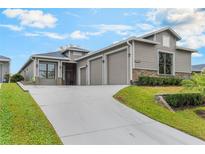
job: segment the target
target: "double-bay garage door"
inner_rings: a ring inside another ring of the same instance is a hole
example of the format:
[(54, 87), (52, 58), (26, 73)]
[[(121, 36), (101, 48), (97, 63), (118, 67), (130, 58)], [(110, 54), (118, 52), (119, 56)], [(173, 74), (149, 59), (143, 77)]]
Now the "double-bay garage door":
[[(106, 72), (107, 76), (107, 84), (114, 85), (120, 85), (127, 84), (127, 52), (128, 51), (124, 50), (122, 51), (121, 51), (113, 53), (107, 55), (107, 69), (104, 69), (108, 72)], [(95, 59), (90, 61), (90, 85), (99, 85), (103, 84), (103, 66), (102, 57)]]

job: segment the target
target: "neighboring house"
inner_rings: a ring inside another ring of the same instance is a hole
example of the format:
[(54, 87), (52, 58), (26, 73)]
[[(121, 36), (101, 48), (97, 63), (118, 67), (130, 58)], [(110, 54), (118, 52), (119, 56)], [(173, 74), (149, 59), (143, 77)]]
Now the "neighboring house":
[(205, 71), (205, 64), (201, 64), (197, 65), (192, 65), (192, 72), (195, 73), (200, 73), (204, 71)]
[(174, 76), (186, 78), (189, 78), (191, 74), (191, 55), (193, 52), (197, 52), (196, 50), (177, 46), (176, 44), (181, 38), (175, 31), (170, 28), (165, 28), (158, 30), (140, 37), (132, 37), (104, 48), (95, 52), (87, 53), (90, 51), (76, 47), (68, 47), (56, 52), (44, 54), (32, 55), (26, 64), (18, 71), (25, 77), (26, 81), (33, 79), (36, 84), (49, 84), (84, 85), (119, 84), (130, 84), (131, 81), (137, 80), (139, 76), (143, 75), (148, 76)]
[(0, 83), (4, 82), (4, 78), (5, 74), (9, 74), (10, 70), (10, 58), (3, 56), (0, 55)]

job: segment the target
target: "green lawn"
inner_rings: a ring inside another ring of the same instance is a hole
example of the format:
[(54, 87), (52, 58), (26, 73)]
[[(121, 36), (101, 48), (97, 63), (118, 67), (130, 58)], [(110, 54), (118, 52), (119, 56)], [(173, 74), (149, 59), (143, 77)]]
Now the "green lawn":
[(56, 133), (54, 129), (37, 104), (27, 92), (23, 92), (16, 84), (3, 84), (0, 90), (0, 144), (62, 144), (61, 140)]
[(168, 93), (185, 92), (185, 90), (181, 87), (148, 87), (134, 86), (130, 86), (121, 90), (116, 94), (113, 96), (121, 102), (130, 107), (146, 115), (151, 118), (161, 122), (178, 129), (183, 131), (189, 134), (205, 140), (205, 119), (203, 119), (197, 116), (194, 112), (194, 111), (198, 109), (202, 109), (205, 110), (205, 107), (196, 107), (191, 109), (181, 110), (174, 113), (171, 112), (165, 108), (156, 103), (154, 99), (154, 95), (160, 93)]

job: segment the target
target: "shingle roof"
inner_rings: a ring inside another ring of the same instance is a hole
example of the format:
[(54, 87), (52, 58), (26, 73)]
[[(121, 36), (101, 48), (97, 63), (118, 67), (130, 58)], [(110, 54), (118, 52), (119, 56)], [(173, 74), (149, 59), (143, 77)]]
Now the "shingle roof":
[(69, 58), (67, 57), (63, 54), (61, 52), (57, 51), (58, 52), (53, 52), (38, 54), (34, 54), (33, 57), (40, 56), (44, 56), (54, 58)]
[(192, 71), (199, 71), (197, 72), (203, 71), (204, 68), (205, 70), (205, 64), (200, 64), (198, 65), (192, 65)]
[(5, 60), (9, 61), (10, 59), (10, 58), (0, 55), (0, 58), (1, 60)]

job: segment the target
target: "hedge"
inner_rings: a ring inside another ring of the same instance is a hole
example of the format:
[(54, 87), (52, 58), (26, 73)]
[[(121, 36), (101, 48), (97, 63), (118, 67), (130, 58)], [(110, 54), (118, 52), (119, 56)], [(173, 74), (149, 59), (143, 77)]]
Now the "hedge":
[(181, 83), (183, 79), (174, 77), (154, 77), (144, 76), (140, 76), (138, 80), (139, 81), (135, 81), (135, 84), (139, 85), (152, 86), (166, 86), (173, 85), (177, 86), (181, 85)]
[(199, 93), (182, 93), (178, 94), (167, 94), (163, 96), (167, 103), (171, 106), (175, 108), (184, 107), (191, 106), (195, 106), (202, 105), (204, 103), (204, 99), (202, 95)]
[(11, 78), (11, 80), (10, 78), (11, 82), (17, 82), (25, 80), (23, 79), (25, 78), (21, 75), (17, 73), (18, 74), (14, 74)]

